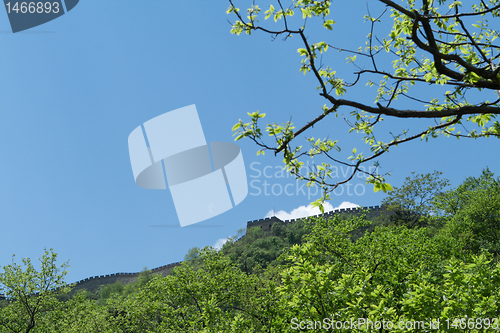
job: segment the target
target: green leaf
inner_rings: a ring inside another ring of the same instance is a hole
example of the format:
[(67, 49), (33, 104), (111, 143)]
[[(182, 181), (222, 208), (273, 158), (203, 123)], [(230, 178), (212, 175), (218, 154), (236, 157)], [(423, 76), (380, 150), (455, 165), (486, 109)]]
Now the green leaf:
[(332, 30), (332, 25), (336, 23), (332, 20), (326, 20), (323, 24), (323, 26), (329, 30)]
[(387, 183), (383, 183), (385, 184), (382, 184), (381, 188), (384, 193), (387, 193), (389, 191), (393, 191), (393, 189), (391, 185)]
[(235, 124), (232, 129), (232, 131), (236, 131), (238, 129), (242, 126), (241, 122), (236, 124)]
[(307, 50), (304, 48), (300, 48), (296, 51), (302, 56), (305, 55), (307, 56), (308, 54)]

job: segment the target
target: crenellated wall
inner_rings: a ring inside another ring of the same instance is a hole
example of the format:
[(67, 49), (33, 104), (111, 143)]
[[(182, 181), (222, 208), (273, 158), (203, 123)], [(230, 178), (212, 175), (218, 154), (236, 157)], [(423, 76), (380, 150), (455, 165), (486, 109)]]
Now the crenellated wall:
[[(75, 283), (75, 287), (72, 289), (72, 293), (82, 289), (85, 289), (90, 292), (94, 292), (97, 291), (98, 287), (105, 284), (111, 284), (115, 283), (119, 281), (123, 284), (127, 284), (136, 282), (141, 272), (136, 272), (134, 273), (117, 273), (105, 275), (96, 276), (87, 278), (79, 281)], [(151, 273), (160, 275), (167, 276), (174, 267), (180, 266), (182, 262), (176, 262), (170, 264), (161, 266), (150, 270)]]
[[(331, 217), (337, 214), (358, 214), (362, 212), (365, 212), (368, 219), (380, 216), (381, 212), (385, 212), (385, 208), (381, 206), (369, 206), (371, 207), (344, 208), (309, 217), (294, 219), (284, 221), (275, 216), (251, 221), (247, 221), (247, 232), (250, 227), (260, 226), (262, 230), (267, 231), (271, 229), (274, 223), (293, 223), (296, 221), (311, 217), (320, 217), (322, 216), (326, 218)], [(74, 287), (72, 293), (81, 289), (85, 289), (90, 292), (94, 292), (98, 290), (99, 286), (107, 284), (112, 284), (119, 281), (123, 284), (135, 283), (141, 272), (137, 272), (135, 273), (119, 273), (90, 277), (76, 282)], [(158, 274), (166, 277), (174, 267), (180, 266), (182, 262), (176, 262), (170, 264), (158, 267), (150, 270), (152, 274)], [(239, 240), (243, 239), (245, 236), (243, 235)]]
[(261, 226), (263, 230), (270, 230), (271, 226), (276, 222), (283, 222), (283, 221), (275, 216), (271, 217), (266, 218), (247, 222), (247, 230), (251, 227), (257, 226)]
[(247, 230), (252, 227), (260, 226), (263, 231), (267, 231), (271, 229), (273, 224), (277, 222), (284, 223), (294, 223), (295, 221), (313, 217), (324, 217), (326, 218), (331, 217), (337, 214), (359, 214), (365, 211), (367, 219), (380, 216), (381, 213), (386, 211), (384, 207), (380, 206), (370, 206), (368, 207), (346, 208), (339, 209), (332, 211), (326, 212), (323, 214), (316, 215), (307, 217), (288, 220), (282, 220), (275, 216), (256, 220), (247, 222)]

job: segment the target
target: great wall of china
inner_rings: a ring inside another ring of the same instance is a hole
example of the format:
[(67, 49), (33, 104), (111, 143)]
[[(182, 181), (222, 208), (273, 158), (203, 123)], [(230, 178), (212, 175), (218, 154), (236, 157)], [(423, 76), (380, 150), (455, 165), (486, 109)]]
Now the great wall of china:
[[(96, 276), (84, 279), (76, 282), (74, 288), (72, 289), (72, 293), (82, 289), (84, 289), (90, 292), (94, 292), (97, 291), (98, 287), (102, 285), (115, 283), (119, 281), (123, 284), (127, 284), (136, 282), (138, 277), (142, 273), (138, 272), (133, 273), (117, 273), (105, 275)], [(167, 276), (174, 267), (180, 266), (182, 262), (177, 262), (165, 265), (149, 270), (153, 274)]]
[[(311, 218), (320, 217), (329, 218), (334, 216), (338, 214), (360, 214), (365, 211), (367, 219), (379, 216), (381, 213), (386, 211), (384, 207), (380, 206), (371, 206), (369, 207), (343, 208), (327, 212), (323, 214), (316, 215), (307, 217), (307, 218)], [(270, 217), (247, 222), (247, 230), (252, 227), (260, 226), (262, 230), (266, 231), (271, 229), (272, 225), (275, 223), (292, 223), (298, 220), (301, 220), (305, 218), (300, 218), (288, 220), (282, 220), (274, 216)]]
[[(117, 273), (90, 277), (76, 282), (72, 291), (72, 293), (85, 288), (88, 292), (93, 292), (97, 291), (99, 286), (108, 284), (112, 284), (119, 281), (123, 284), (135, 283), (141, 272), (136, 272), (134, 273)], [(378, 206), (372, 206), (368, 207), (364, 207), (339, 209), (321, 214), (307, 217), (307, 218), (316, 217), (323, 217), (328, 218), (338, 214), (358, 214), (365, 212), (368, 219), (379, 216), (383, 212), (385, 212), (384, 207)], [(293, 223), (298, 220), (305, 219), (301, 218), (288, 220), (282, 220), (275, 216), (251, 221), (247, 221), (247, 230), (252, 227), (259, 227), (264, 231), (269, 231), (274, 223)], [(161, 266), (150, 270), (151, 273), (160, 275), (167, 276), (174, 267), (180, 266), (182, 262), (176, 262), (170, 264)], [(4, 299), (4, 295), (0, 294), (0, 300)]]
[[(76, 282), (73, 291), (84, 289), (88, 290), (90, 293), (96, 291), (100, 285), (111, 284), (120, 281), (124, 284), (132, 283), (136, 281), (140, 274), (140, 271), (135, 273), (119, 273), (90, 277)], [(358, 214), (365, 212), (368, 219), (378, 216), (386, 210), (380, 206), (369, 206), (371, 207), (344, 208), (309, 217), (323, 217), (328, 218), (338, 214)], [(293, 223), (304, 218), (293, 219), (284, 221), (274, 216), (262, 219), (255, 220), (247, 222), (247, 230), (252, 227), (258, 227), (260, 226), (263, 231), (269, 231), (274, 223)], [(158, 267), (150, 270), (152, 274), (159, 274), (166, 277), (174, 267), (180, 266), (182, 262), (176, 262), (170, 264)]]

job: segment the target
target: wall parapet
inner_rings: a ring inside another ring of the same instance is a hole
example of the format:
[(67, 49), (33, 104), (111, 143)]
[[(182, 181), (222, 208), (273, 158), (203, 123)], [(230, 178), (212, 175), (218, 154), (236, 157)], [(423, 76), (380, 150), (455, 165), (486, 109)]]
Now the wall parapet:
[[(360, 213), (364, 211), (368, 211), (368, 213), (374, 213), (378, 215), (386, 209), (381, 206), (369, 206), (367, 207), (343, 208), (312, 216), (287, 220), (282, 220), (275, 216), (255, 220), (247, 222), (247, 232), (250, 227), (260, 226), (262, 230), (266, 231), (271, 229), (273, 224), (278, 222), (283, 223), (293, 223), (299, 220), (316, 217), (323, 217), (328, 218), (338, 214), (353, 214)], [(121, 277), (130, 278), (134, 278), (139, 276), (142, 272), (128, 273), (121, 272), (111, 274), (89, 277), (78, 281), (72, 284), (76, 287), (82, 284), (89, 283), (95, 284), (100, 280), (100, 284), (104, 284), (107, 279), (115, 281)], [(180, 261), (157, 267), (149, 270), (152, 273), (156, 273), (171, 269), (181, 265), (183, 261)], [(245, 236), (244, 234), (239, 240), (243, 239)]]
[(262, 230), (270, 230), (272, 226), (275, 222), (288, 223), (293, 223), (299, 220), (303, 220), (309, 218), (314, 218), (323, 217), (328, 218), (338, 214), (352, 214), (361, 213), (368, 210), (368, 213), (374, 213), (378, 215), (385, 210), (385, 208), (377, 205), (377, 206), (360, 207), (350, 208), (342, 208), (334, 210), (320, 214), (306, 217), (287, 220), (282, 220), (275, 216), (251, 221), (247, 221), (247, 230), (252, 227), (260, 226)]
[[(140, 272), (129, 273), (119, 272), (121, 273), (116, 273), (89, 277), (78, 281), (72, 284), (75, 286), (75, 287), (79, 285), (90, 281), (94, 282), (98, 280), (99, 280), (103, 281), (102, 285), (106, 279), (122, 277), (128, 277), (130, 278), (137, 277), (142, 273)], [(178, 262), (176, 262), (161, 266), (155, 268), (147, 271), (152, 273), (156, 273), (165, 270), (173, 268), (181, 265), (182, 261)]]

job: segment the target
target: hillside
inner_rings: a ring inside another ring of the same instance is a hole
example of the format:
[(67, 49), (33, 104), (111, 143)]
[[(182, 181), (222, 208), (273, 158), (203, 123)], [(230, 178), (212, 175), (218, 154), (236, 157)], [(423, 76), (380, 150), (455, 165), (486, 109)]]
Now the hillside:
[[(276, 260), (287, 248), (302, 242), (302, 236), (309, 232), (304, 227), (304, 218), (283, 221), (276, 217), (270, 217), (247, 222), (245, 233), (241, 238), (225, 244), (223, 248), (223, 253), (239, 266), (243, 271), (250, 272), (258, 265), (262, 268), (277, 264)], [(74, 295), (83, 289), (90, 293), (95, 293), (107, 286), (118, 283), (122, 285), (133, 284), (137, 282), (141, 272), (133, 273), (119, 273), (90, 277), (76, 282), (70, 294)], [(339, 214), (344, 218), (365, 213), (367, 218), (373, 222), (377, 220), (385, 211), (384, 207), (377, 206), (341, 209), (310, 217), (323, 217), (328, 219)], [(176, 262), (149, 270), (148, 272), (156, 275), (167, 276), (174, 267), (180, 266), (182, 262)], [(354, 239), (360, 237), (369, 227), (360, 227), (353, 235)], [(196, 255), (193, 259), (192, 265), (196, 265)], [(379, 223), (372, 223), (371, 229)]]
[[(119, 282), (124, 285), (133, 283), (137, 282), (139, 275), (140, 277), (141, 272), (134, 273), (119, 273), (97, 276), (92, 277), (81, 280), (75, 283), (75, 285), (72, 290), (72, 293), (77, 293), (78, 291), (85, 290), (92, 293), (98, 291), (99, 287), (102, 286), (112, 284)], [(182, 262), (176, 262), (149, 270), (153, 274), (164, 276), (167, 276), (174, 267), (179, 266)]]

